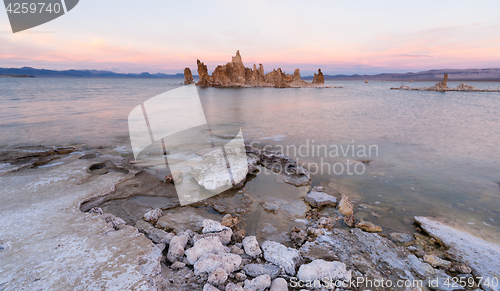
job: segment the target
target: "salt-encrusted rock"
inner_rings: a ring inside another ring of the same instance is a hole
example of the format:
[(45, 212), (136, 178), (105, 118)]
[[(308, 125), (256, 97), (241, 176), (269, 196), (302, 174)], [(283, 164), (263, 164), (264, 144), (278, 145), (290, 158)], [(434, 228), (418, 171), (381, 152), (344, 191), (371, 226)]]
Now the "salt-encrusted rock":
[(226, 214), (223, 218), (221, 224), (222, 225), (228, 227), (232, 227), (239, 223), (239, 219), (238, 217), (234, 217), (230, 214)]
[(247, 255), (252, 256), (250, 257), (255, 257), (261, 254), (262, 254), (259, 244), (255, 236), (248, 236), (243, 239), (243, 247)]
[(316, 222), (316, 226), (319, 228), (323, 228), (326, 229), (331, 230), (336, 223), (337, 221), (338, 220), (332, 217), (322, 217)]
[(309, 171), (303, 167), (299, 165), (296, 161), (285, 155), (279, 152), (265, 149), (260, 149), (248, 144), (245, 144), (247, 156), (255, 156), (259, 158), (259, 164), (265, 167), (282, 176), (284, 182), (297, 186), (303, 186), (310, 185), (311, 180), (311, 176)]
[(211, 254), (205, 255), (197, 261), (194, 265), (194, 269), (196, 274), (207, 273), (209, 274), (219, 268), (223, 268), (227, 273), (231, 273), (239, 269), (242, 260), (240, 256), (234, 254), (226, 253), (222, 253), (218, 254)]
[(337, 202), (337, 201), (336, 197), (327, 194), (327, 193), (313, 190), (308, 193), (304, 199), (305, 201), (313, 207), (334, 206), (336, 206)]
[(231, 245), (230, 252), (234, 254), (241, 255), (245, 253), (244, 250), (239, 247), (235, 245), (233, 245), (232, 247)]
[(166, 232), (166, 231), (156, 228), (154, 226), (147, 222), (143, 220), (140, 220), (136, 222), (135, 226), (139, 231), (139, 232), (143, 233), (151, 240), (155, 243), (158, 244), (162, 243), (165, 244), (169, 244), (172, 239), (175, 235), (176, 234)]
[(351, 271), (347, 271), (345, 264), (337, 261), (331, 262), (326, 261), (319, 259), (307, 264), (301, 265), (297, 274), (298, 280), (308, 281), (312, 282), (317, 280), (321, 282), (324, 278), (328, 278), (328, 280), (334, 280), (332, 281), (340, 280), (348, 282), (351, 280)]
[(244, 291), (243, 287), (242, 287), (239, 285), (232, 283), (228, 283), (225, 290), (228, 291)]
[(463, 264), (458, 264), (454, 266), (454, 268), (458, 273), (465, 274), (470, 274), (472, 272), (471, 268), (470, 268), (467, 266)]
[(148, 222), (155, 223), (156, 223), (161, 216), (163, 216), (163, 211), (160, 209), (154, 209), (144, 214), (143, 219)]
[(353, 214), (349, 214), (351, 215), (344, 216), (344, 223), (348, 226), (352, 228), (355, 227), (356, 221), (356, 220)]
[(434, 267), (440, 267), (444, 269), (449, 269), (450, 265), (451, 267), (451, 262), (446, 260), (444, 260), (434, 255), (425, 255), (423, 258), (424, 262), (428, 263)]
[(295, 226), (291, 229), (290, 234), (290, 238), (292, 242), (295, 246), (300, 246), (306, 241), (307, 237), (307, 233), (303, 230), (299, 229), (299, 228)]
[[(500, 277), (500, 245), (485, 241), (468, 233), (450, 227), (432, 218), (426, 217), (415, 217), (415, 219), (426, 232), (433, 237), (439, 239), (445, 246), (449, 248), (446, 252), (447, 256), (454, 260), (464, 263), (471, 268), (475, 276), (486, 278)], [(499, 291), (500, 287), (487, 286), (483, 285), (483, 289), (488, 290), (492, 290)]]
[(352, 202), (348, 196), (344, 194), (343, 193), (340, 201), (338, 205), (339, 212), (346, 216), (349, 215), (353, 214), (353, 207), (354, 207)]
[(331, 261), (332, 260), (338, 260), (338, 258), (333, 252), (333, 247), (327, 244), (319, 243), (316, 241), (308, 241), (299, 249), (300, 255), (304, 258), (312, 261), (318, 259), (323, 259)]
[(248, 264), (244, 266), (243, 270), (245, 274), (251, 277), (257, 277), (264, 274), (269, 274), (273, 280), (275, 278), (280, 274), (281, 269), (277, 266), (272, 264)]
[(264, 253), (264, 258), (269, 262), (279, 266), (283, 267), (286, 273), (292, 276), (295, 275), (295, 269), (297, 265), (301, 260), (301, 257), (299, 251), (295, 249), (289, 248), (279, 243), (270, 241), (265, 241), (262, 245), (262, 249)]
[(282, 278), (278, 278), (273, 281), (269, 290), (270, 291), (288, 291), (288, 284), (286, 280)]
[(167, 255), (167, 259), (171, 262), (173, 263), (180, 260), (184, 255), (185, 251), (184, 250), (186, 246), (189, 239), (189, 236), (185, 234), (181, 234), (172, 238), (170, 242), (168, 251)]
[(184, 268), (187, 265), (183, 262), (178, 261), (174, 263), (170, 266), (172, 268), (170, 269), (176, 270)]
[(370, 232), (380, 232), (382, 231), (382, 227), (376, 225), (368, 221), (360, 220), (356, 225), (356, 227), (362, 229), (363, 231)]
[(109, 213), (104, 213), (103, 215), (105, 220), (108, 225), (116, 230), (118, 230), (119, 226), (121, 225), (125, 225), (126, 223), (124, 220)]
[(219, 289), (208, 283), (204, 285), (203, 290), (204, 291), (220, 291)]
[(194, 83), (193, 78), (192, 72), (191, 72), (190, 68), (186, 67), (184, 70), (184, 84), (187, 85), (192, 84)]
[(247, 279), (247, 278), (246, 274), (242, 272), (239, 272), (235, 274), (235, 279), (239, 281), (243, 281)]
[(228, 278), (228, 274), (225, 269), (221, 268), (218, 268), (212, 272), (209, 276), (208, 279), (208, 283), (215, 286), (220, 286), (224, 284), (227, 280)]
[(209, 233), (203, 234), (195, 234), (193, 240), (195, 243), (199, 240), (204, 238), (217, 237), (221, 243), (225, 245), (229, 243), (231, 240), (233, 233), (232, 229), (227, 228), (220, 232)]
[(256, 277), (252, 280), (247, 280), (245, 281), (244, 290), (247, 291), (263, 291), (267, 288), (271, 286), (271, 277), (267, 274)]
[(405, 233), (391, 233), (390, 236), (395, 242), (405, 245), (412, 243), (414, 240), (413, 236), (410, 235)]
[(197, 232), (201, 232), (203, 228), (203, 221), (208, 218), (217, 219), (218, 216), (204, 212), (200, 209), (191, 207), (181, 207), (176, 211), (168, 214), (161, 217), (156, 224), (156, 227), (166, 230), (168, 232), (174, 232), (178, 234), (188, 229)]
[(93, 213), (101, 215), (103, 215), (104, 212), (103, 212), (102, 208), (98, 207), (93, 207), (89, 212), (89, 213)]
[(317, 237), (323, 235), (325, 235), (325, 230), (320, 228), (310, 227), (308, 227), (307, 230), (308, 235), (311, 237)]
[(224, 230), (229, 229), (228, 227), (221, 225), (222, 224), (218, 222), (210, 219), (206, 219), (202, 221), (203, 227), (202, 232), (203, 234), (210, 233), (220, 232)]
[(195, 242), (194, 246), (186, 251), (186, 255), (188, 263), (192, 265), (196, 263), (204, 254), (213, 254), (224, 253), (228, 251), (221, 243), (218, 237), (210, 237), (208, 238), (203, 238)]

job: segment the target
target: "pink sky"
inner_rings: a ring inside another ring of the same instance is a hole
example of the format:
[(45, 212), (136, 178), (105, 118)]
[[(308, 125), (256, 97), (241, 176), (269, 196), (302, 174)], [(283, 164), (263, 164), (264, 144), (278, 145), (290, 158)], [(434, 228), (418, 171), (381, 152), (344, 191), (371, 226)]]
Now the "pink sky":
[(454, 1), (423, 1), (418, 4), (407, 4), (400, 1), (357, 1), (356, 5), (343, 2), (319, 2), (313, 5), (302, 2), (276, 2), (256, 1), (250, 4), (227, 1), (182, 3), (151, 1), (147, 5), (128, 0), (103, 2), (95, 0), (85, 0), (67, 14), (51, 22), (24, 32), (12, 34), (6, 13), (0, 13), (0, 67), (16, 67), (27, 66), (50, 69), (102, 69), (120, 72), (150, 72), (179, 73), (187, 66), (196, 71), (196, 59), (203, 60), (212, 71), (216, 65), (228, 62), (239, 48), (246, 65), (250, 67), (255, 63), (263, 63), (266, 71), (280, 66), (288, 73), (299, 67), (305, 76), (320, 68), (327, 74), (338, 74), (400, 72), (447, 68), (481, 68), (500, 67), (500, 20), (497, 15), (500, 5), (499, 1), (475, 1), (470, 5)]

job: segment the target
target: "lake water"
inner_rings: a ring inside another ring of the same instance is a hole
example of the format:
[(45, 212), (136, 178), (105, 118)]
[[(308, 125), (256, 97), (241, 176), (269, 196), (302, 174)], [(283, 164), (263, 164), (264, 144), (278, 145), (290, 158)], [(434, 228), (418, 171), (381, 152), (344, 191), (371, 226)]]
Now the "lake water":
[[(334, 183), (352, 194), (356, 204), (366, 204), (361, 216), (392, 231), (405, 231), (411, 228), (413, 215), (439, 216), (492, 241), (500, 232), (500, 93), (445, 92), (447, 93), (389, 90), (400, 86), (401, 82), (388, 82), (326, 81), (327, 85), (344, 88), (316, 88), (286, 89), (262, 88), (198, 88), (206, 118), (212, 126), (239, 125), (246, 140), (257, 142), (258, 146), (272, 146), (277, 149), (289, 147), (288, 154), (309, 165), (313, 174), (313, 185)], [(128, 135), (127, 118), (131, 110), (145, 100), (181, 85), (182, 79), (88, 79), (0, 78), (0, 149), (20, 145), (79, 145), (111, 147), (128, 157), (132, 157)], [(469, 83), (479, 88), (498, 87), (497, 83)], [(357, 166), (358, 174), (346, 170), (347, 162)], [(253, 191), (262, 191), (259, 195), (275, 195), (256, 185)], [(434, 83), (409, 83), (413, 87), (430, 86)], [(358, 150), (372, 146), (371, 150), (360, 156)], [(451, 88), (459, 83), (449, 82)]]

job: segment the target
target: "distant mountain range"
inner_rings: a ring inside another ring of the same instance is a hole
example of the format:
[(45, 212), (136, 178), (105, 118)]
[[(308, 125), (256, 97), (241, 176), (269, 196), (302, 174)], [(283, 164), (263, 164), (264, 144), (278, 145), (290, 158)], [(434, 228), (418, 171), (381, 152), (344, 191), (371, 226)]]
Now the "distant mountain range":
[(438, 81), (442, 80), (445, 73), (448, 73), (448, 81), (491, 81), (500, 82), (500, 68), (489, 68), (487, 69), (449, 69), (431, 70), (414, 73), (388, 73), (373, 75), (324, 75), (325, 80), (364, 80), (365, 78), (369, 81)]
[(29, 76), (38, 77), (76, 77), (111, 78), (183, 78), (183, 73), (172, 75), (160, 73), (152, 74), (146, 72), (138, 74), (128, 73), (127, 74), (111, 72), (112, 71), (86, 70), (67, 70), (59, 71), (55, 70), (37, 69), (30, 67), (24, 67), (20, 68), (0, 68), (0, 76), (5, 75), (10, 75), (14, 77), (25, 77)]
[[(500, 82), (500, 68), (490, 68), (486, 69), (449, 69), (431, 70), (414, 73), (388, 73), (373, 75), (324, 75), (325, 80), (364, 80), (365, 78), (369, 81), (438, 81), (442, 80), (445, 73), (448, 73), (448, 80), (453, 81), (489, 81)], [(158, 73), (152, 74), (146, 72), (138, 74), (130, 73), (117, 73), (109, 71), (89, 70), (65, 70), (61, 71), (55, 70), (37, 69), (29, 67), (21, 68), (0, 68), (0, 77), (9, 75), (15, 77), (73, 77), (108, 78), (183, 78), (183, 73), (173, 74)], [(312, 79), (312, 76), (306, 76), (302, 79)], [(197, 78), (199, 76), (195, 75), (193, 77)]]

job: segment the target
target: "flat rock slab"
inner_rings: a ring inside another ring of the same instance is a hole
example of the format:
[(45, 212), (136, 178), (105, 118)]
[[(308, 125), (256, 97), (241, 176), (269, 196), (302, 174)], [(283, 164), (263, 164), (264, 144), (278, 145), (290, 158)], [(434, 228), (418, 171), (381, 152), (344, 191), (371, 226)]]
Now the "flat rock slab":
[(310, 192), (309, 192), (305, 198), (303, 199), (312, 206), (315, 207), (332, 206), (336, 206), (337, 202), (337, 198), (328, 194), (324, 192), (319, 192), (314, 190)]
[(133, 227), (125, 226), (117, 231), (105, 222), (104, 215), (92, 213), (83, 213), (79, 210), (81, 202), (112, 192), (118, 182), (134, 175), (115, 172), (93, 177), (89, 170), (93, 164), (110, 160), (116, 163), (121, 163), (121, 158), (102, 156), (95, 159), (75, 159), (66, 164), (11, 173), (0, 177), (0, 240), (6, 247), (0, 251), (0, 290), (73, 290), (81, 287), (87, 290), (150, 290), (155, 288), (160, 278), (160, 268), (161, 250)]
[[(487, 242), (468, 233), (452, 228), (430, 217), (415, 217), (415, 219), (428, 234), (438, 239), (446, 245), (449, 249), (446, 253), (453, 259), (466, 264), (472, 269), (474, 275), (478, 277), (483, 277), (483, 282), (489, 278), (490, 284), (493, 285), (491, 281), (494, 278), (500, 279), (500, 245)], [(500, 290), (500, 286), (486, 286), (481, 286), (486, 290)]]
[(253, 277), (257, 277), (264, 274), (268, 274), (270, 275), (272, 279), (274, 279), (279, 275), (281, 270), (278, 266), (271, 264), (247, 264), (243, 269), (246, 275)]

